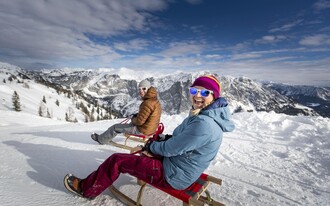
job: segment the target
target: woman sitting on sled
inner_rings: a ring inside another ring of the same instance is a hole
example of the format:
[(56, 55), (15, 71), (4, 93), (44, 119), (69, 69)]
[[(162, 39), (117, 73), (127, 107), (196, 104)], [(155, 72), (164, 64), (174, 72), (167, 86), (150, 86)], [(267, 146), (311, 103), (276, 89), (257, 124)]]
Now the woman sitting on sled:
[(147, 135), (151, 134), (155, 132), (159, 124), (161, 115), (161, 106), (159, 101), (157, 97), (157, 93), (156, 88), (151, 86), (150, 82), (146, 80), (142, 80), (138, 86), (139, 90), (139, 94), (143, 101), (139, 107), (139, 112), (131, 116), (131, 123), (123, 123), (115, 124), (110, 127), (104, 132), (100, 134), (94, 133), (90, 134), (92, 139), (100, 144), (111, 144), (112, 139), (119, 133), (128, 133), (138, 135)]
[(173, 132), (172, 136), (168, 135), (161, 141), (148, 141), (142, 150), (155, 156), (155, 158), (144, 155), (123, 154), (117, 153), (113, 154), (100, 165), (99, 168), (83, 179), (81, 179), (70, 174), (65, 177), (65, 184), (68, 190), (76, 194), (86, 198), (93, 199), (109, 187), (118, 178), (121, 173), (127, 173), (143, 181), (159, 188), (173, 188), (177, 190), (185, 189), (195, 182), (216, 156), (222, 140), (223, 132), (229, 132), (234, 129), (234, 125), (230, 119), (230, 112), (227, 105), (227, 101), (222, 97), (220, 97), (220, 82), (213, 76), (201, 76), (195, 80), (190, 89), (190, 98), (192, 105), (192, 109), (190, 114)]

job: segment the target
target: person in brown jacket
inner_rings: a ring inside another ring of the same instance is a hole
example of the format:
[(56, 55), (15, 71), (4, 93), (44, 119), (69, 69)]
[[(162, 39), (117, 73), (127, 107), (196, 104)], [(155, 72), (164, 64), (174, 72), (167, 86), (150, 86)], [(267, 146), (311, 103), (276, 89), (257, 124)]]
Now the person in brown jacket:
[(108, 128), (104, 133), (100, 134), (93, 133), (91, 136), (92, 139), (100, 144), (109, 144), (116, 135), (120, 133), (126, 133), (142, 135), (140, 134), (149, 135), (155, 132), (159, 124), (162, 110), (160, 103), (157, 97), (157, 92), (155, 88), (150, 86), (150, 81), (144, 80), (139, 83), (139, 94), (143, 101), (139, 108), (139, 112), (133, 115), (130, 123), (126, 124), (115, 124)]

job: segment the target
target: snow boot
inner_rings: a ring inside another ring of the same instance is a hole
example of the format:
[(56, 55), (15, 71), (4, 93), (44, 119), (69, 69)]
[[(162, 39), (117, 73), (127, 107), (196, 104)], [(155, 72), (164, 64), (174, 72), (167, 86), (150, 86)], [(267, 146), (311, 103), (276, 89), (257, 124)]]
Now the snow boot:
[(80, 183), (81, 179), (78, 178), (71, 174), (67, 174), (64, 178), (64, 185), (68, 191), (70, 191), (72, 193), (81, 197), (83, 197), (83, 194), (81, 190)]
[(91, 136), (92, 139), (100, 144), (101, 144), (98, 139), (99, 135), (96, 133), (92, 133)]

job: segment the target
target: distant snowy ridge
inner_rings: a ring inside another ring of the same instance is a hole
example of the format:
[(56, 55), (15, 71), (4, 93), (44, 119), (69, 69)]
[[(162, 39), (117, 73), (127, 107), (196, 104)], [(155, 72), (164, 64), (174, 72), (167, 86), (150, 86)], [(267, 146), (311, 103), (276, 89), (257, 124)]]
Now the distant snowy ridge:
[(305, 96), (321, 98), (322, 99), (328, 101), (330, 100), (330, 87), (323, 87), (303, 86), (297, 86), (281, 84), (277, 84), (271, 83), (273, 84), (268, 84), (266, 85), (274, 89), (287, 96), (303, 95)]
[(324, 87), (302, 86), (296, 86), (281, 84), (277, 84), (271, 83), (273, 84), (266, 84), (266, 86), (271, 88), (277, 91), (282, 94), (291, 98), (297, 102), (303, 105), (313, 108), (316, 112), (322, 116), (326, 117), (330, 117), (330, 87)]

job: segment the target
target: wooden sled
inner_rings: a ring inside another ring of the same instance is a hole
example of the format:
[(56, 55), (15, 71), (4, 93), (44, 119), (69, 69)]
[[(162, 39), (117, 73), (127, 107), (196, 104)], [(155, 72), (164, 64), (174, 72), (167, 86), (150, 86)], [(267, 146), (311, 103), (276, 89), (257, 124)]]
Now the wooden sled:
[(135, 134), (125, 133), (124, 135), (126, 138), (125, 143), (126, 145), (127, 140), (131, 140), (140, 142), (145, 143), (148, 139), (153, 137), (155, 135), (163, 134), (161, 133), (164, 131), (164, 127), (163, 123), (159, 123), (159, 124), (155, 132), (151, 134), (147, 135), (142, 135), (144, 134), (138, 135), (140, 134)]
[[(182, 201), (182, 205), (187, 206), (193, 205), (198, 206), (206, 204), (210, 205), (219, 206), (225, 205), (211, 198), (211, 194), (207, 189), (211, 182), (221, 186), (222, 180), (204, 173), (198, 178), (199, 179), (186, 189), (184, 190), (166, 189), (154, 186), (155, 185), (150, 185)], [(143, 192), (145, 188), (148, 183), (138, 179), (137, 183), (141, 186), (138, 194), (136, 200), (134, 200), (118, 190), (117, 188), (112, 185), (109, 188), (110, 192), (118, 199), (127, 205), (141, 205), (142, 195), (143, 197)], [(131, 154), (138, 154), (142, 151), (136, 148), (125, 146), (129, 151), (130, 149)]]
[[(203, 173), (196, 182), (191, 185), (191, 186), (184, 190), (167, 189), (156, 187), (157, 189), (161, 190), (170, 195), (182, 201), (182, 206), (201, 206), (205, 204), (215, 206), (224, 206), (224, 204), (212, 199), (210, 194), (207, 189), (211, 182), (221, 186), (222, 180), (212, 176)], [(112, 185), (109, 188), (110, 191), (114, 196), (125, 204), (131, 206), (142, 206), (141, 202), (143, 194), (145, 188), (148, 183), (138, 180), (138, 184), (141, 186), (137, 196), (136, 200), (134, 200), (124, 194)]]
[[(210, 193), (207, 189), (210, 183), (214, 183), (220, 186), (222, 185), (222, 180), (220, 179), (204, 173), (202, 173), (198, 180), (186, 189), (184, 190), (180, 190), (160, 188), (150, 184), (149, 185), (153, 186), (158, 189), (182, 201), (182, 206), (201, 206), (205, 204), (215, 206), (224, 206), (224, 204), (217, 201), (212, 198)], [(148, 183), (141, 180), (137, 180), (137, 182), (140, 186), (140, 188), (136, 200), (134, 200), (118, 190), (117, 188), (112, 185), (109, 188), (110, 191), (114, 196), (125, 204), (131, 206), (142, 206), (141, 202), (143, 194), (145, 188)], [(134, 150), (137, 149), (126, 145), (125, 144), (122, 148), (126, 149), (131, 151), (131, 154), (139, 154), (142, 150)]]
[[(132, 148), (127, 144), (129, 139), (130, 140), (131, 140), (143, 143), (146, 143), (148, 139), (153, 137), (155, 135), (163, 134), (161, 133), (164, 131), (164, 127), (163, 123), (159, 123), (159, 124), (156, 131), (154, 133), (147, 135), (140, 134), (142, 135), (136, 134), (124, 133), (125, 138), (126, 136), (125, 142), (126, 143), (122, 144), (111, 141), (110, 144), (117, 147), (129, 150)], [(121, 124), (123, 124), (127, 123), (131, 120), (129, 119), (128, 118), (121, 122)]]

